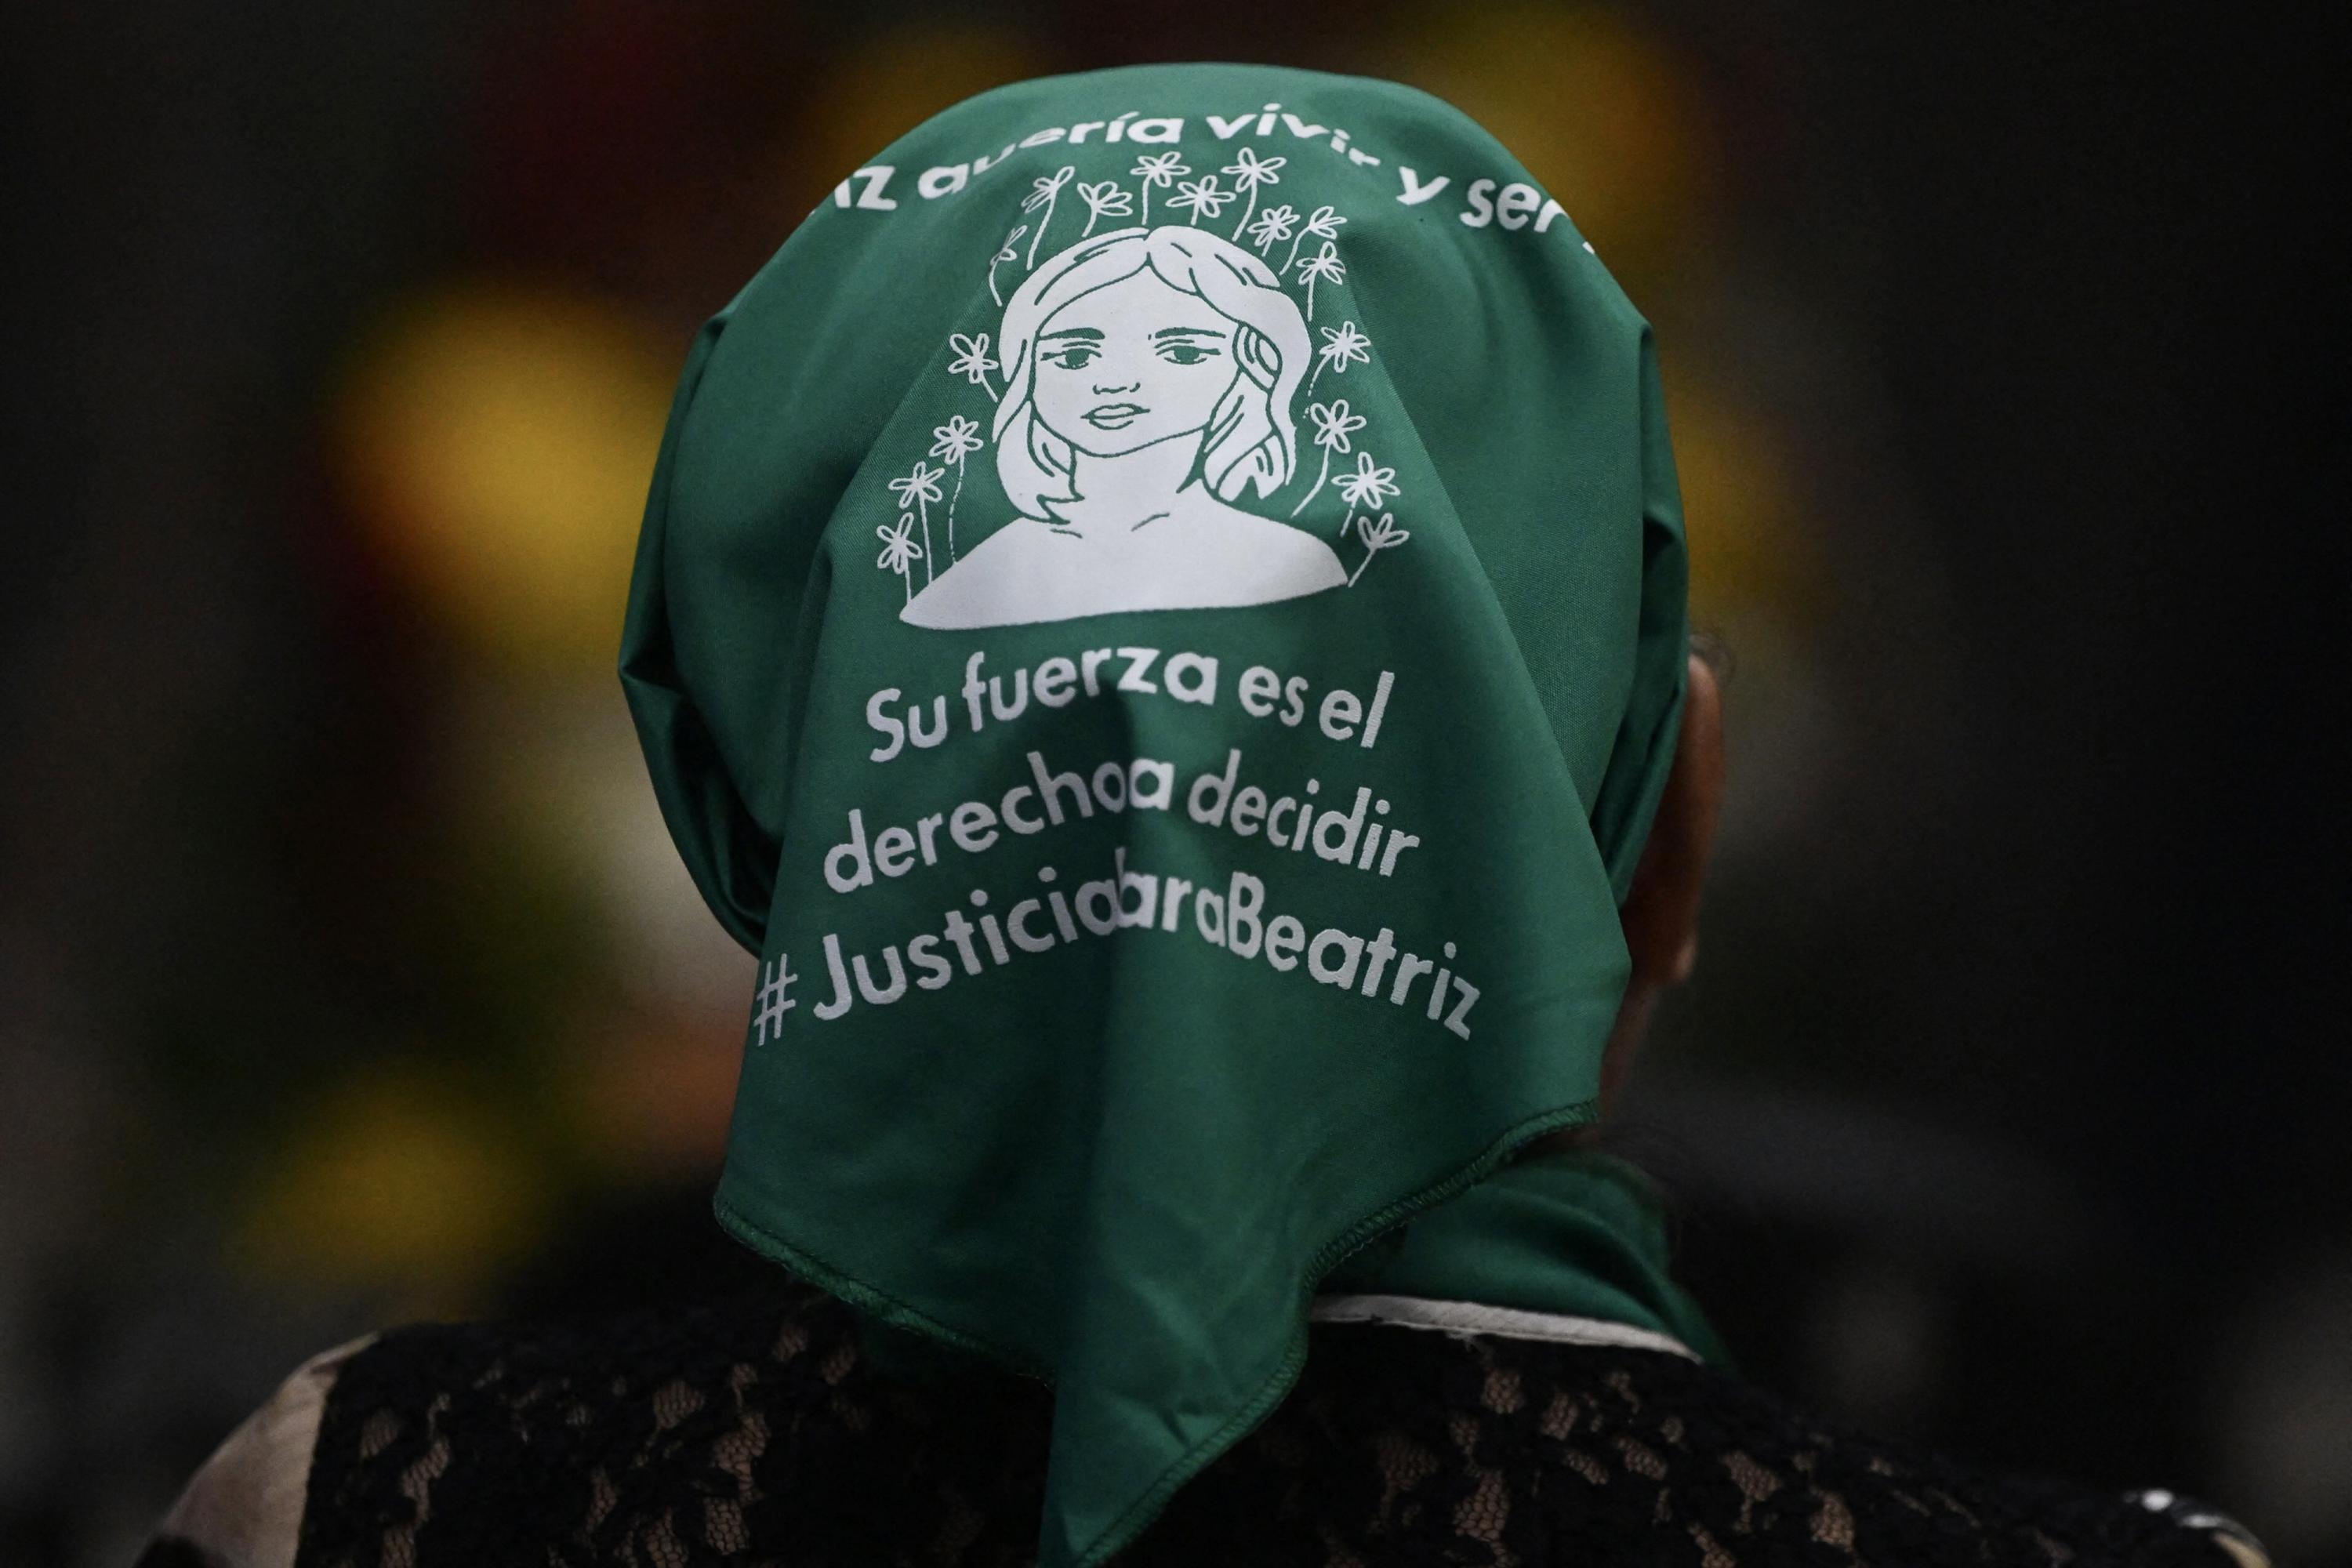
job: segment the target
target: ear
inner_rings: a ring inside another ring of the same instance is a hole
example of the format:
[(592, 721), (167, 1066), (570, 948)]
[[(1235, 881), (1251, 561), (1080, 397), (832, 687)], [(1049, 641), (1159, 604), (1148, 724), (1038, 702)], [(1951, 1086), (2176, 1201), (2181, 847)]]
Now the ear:
[(1695, 656), (1689, 662), (1688, 685), (1675, 760), (1621, 919), (1633, 965), (1629, 984), (1603, 1062), (1601, 1093), (1604, 1107), (1615, 1098), (1661, 992), (1687, 979), (1696, 963), (1697, 918), (1723, 796), (1726, 765), (1720, 687), (1711, 668)]

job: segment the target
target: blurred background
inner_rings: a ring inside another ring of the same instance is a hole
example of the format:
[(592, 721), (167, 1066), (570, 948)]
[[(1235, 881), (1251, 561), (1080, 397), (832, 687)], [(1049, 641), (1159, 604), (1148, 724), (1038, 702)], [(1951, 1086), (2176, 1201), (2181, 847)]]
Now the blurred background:
[(737, 0), (384, 0), (13, 6), (0, 27), (0, 168), (11, 203), (0, 484), (0, 1563), (117, 1564), (225, 1431), (308, 1353), (399, 1318), (598, 1308), (748, 1276), (707, 1215), (752, 972), (700, 907), (659, 826), (613, 673), (635, 524), (688, 340), (836, 180), (929, 112), (1011, 78), (1150, 59), (1245, 58), (1401, 77), (1452, 98), (1519, 153), (1658, 326), (1696, 554), (1697, 611), (1733, 647), (1733, 802), (1698, 980), (1664, 1023), (1622, 1138), (1680, 1194), (1685, 1267), (1754, 1377), (1826, 1411), (1987, 1464), (2202, 1493), (2245, 1517), (2291, 1563), (2352, 1562), (2352, 1153), (2344, 842), (2345, 196), (2330, 162), (2342, 41), (2294, 36), (2257, 7), (1628, 4), (1137, 3), (824, 6)]

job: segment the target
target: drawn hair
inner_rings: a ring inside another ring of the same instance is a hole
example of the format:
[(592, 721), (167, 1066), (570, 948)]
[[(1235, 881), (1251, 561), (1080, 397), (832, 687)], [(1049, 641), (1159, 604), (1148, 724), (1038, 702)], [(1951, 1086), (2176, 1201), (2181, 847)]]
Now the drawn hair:
[(1046, 428), (1034, 413), (1035, 338), (1051, 317), (1071, 300), (1149, 269), (1171, 287), (1197, 297), (1235, 325), (1232, 348), (1240, 373), (1212, 414), (1202, 444), (1199, 471), (1213, 494), (1231, 502), (1251, 486), (1260, 497), (1270, 495), (1291, 479), (1298, 460), (1292, 404), (1310, 358), (1310, 341), (1298, 307), (1280, 288), (1276, 273), (1250, 251), (1202, 228), (1171, 226), (1111, 231), (1083, 241), (1043, 262), (1015, 290), (1005, 308), (999, 341), (1007, 387), (992, 422), (996, 467), (1006, 494), (1024, 517), (1045, 518), (1049, 503), (1074, 500), (1075, 452), (1070, 444)]

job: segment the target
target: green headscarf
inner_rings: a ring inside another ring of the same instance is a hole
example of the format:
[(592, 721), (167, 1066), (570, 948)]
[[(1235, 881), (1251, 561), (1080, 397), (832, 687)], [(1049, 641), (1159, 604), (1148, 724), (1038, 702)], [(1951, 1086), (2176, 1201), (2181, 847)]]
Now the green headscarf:
[(713, 910), (761, 961), (718, 1214), (746, 1242), (886, 1321), (1052, 1380), (1057, 1397), (1041, 1561), (1098, 1563), (1284, 1395), (1305, 1355), (1302, 1312), (1319, 1279), (1370, 1239), (1484, 1176), (1527, 1139), (1591, 1118), (1600, 1060), (1628, 972), (1617, 913), (1669, 764), (1684, 683), (1685, 559), (1650, 331), (1556, 205), (1500, 145), (1445, 103), (1389, 83), (1260, 68), (1131, 68), (1010, 86), (940, 114), (847, 177), (695, 343), (655, 475), (627, 620), (622, 672), (667, 823)]

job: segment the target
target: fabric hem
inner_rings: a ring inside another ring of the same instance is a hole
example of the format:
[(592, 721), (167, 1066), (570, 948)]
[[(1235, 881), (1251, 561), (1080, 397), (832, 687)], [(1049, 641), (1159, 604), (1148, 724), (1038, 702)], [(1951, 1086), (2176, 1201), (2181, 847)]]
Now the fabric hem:
[(721, 1226), (743, 1245), (850, 1304), (877, 1317), (892, 1327), (911, 1329), (1002, 1364), (1008, 1369), (1050, 1386), (1054, 1381), (1046, 1368), (1020, 1353), (947, 1324), (907, 1302), (784, 1240), (743, 1214), (729, 1202), (723, 1185), (713, 1200), (713, 1211)]
[(1395, 1224), (1451, 1197), (1484, 1178), (1515, 1149), (1536, 1137), (1597, 1120), (1598, 1098), (1523, 1121), (1499, 1136), (1478, 1157), (1440, 1182), (1386, 1205), (1348, 1229), (1316, 1254), (1300, 1286), (1298, 1317), (1287, 1350), (1276, 1373), (1227, 1423), (1175, 1460), (1128, 1510), (1075, 1554), (1074, 1568), (1096, 1568), (1132, 1542), (1180, 1489), (1277, 1405), (1295, 1384), (1306, 1359), (1308, 1321), (1316, 1285), (1340, 1262)]
[[(1492, 1172), (1511, 1152), (1535, 1138), (1596, 1120), (1598, 1098), (1524, 1120), (1494, 1140), (1480, 1155), (1443, 1180), (1380, 1208), (1315, 1253), (1298, 1289), (1297, 1323), (1276, 1373), (1224, 1425), (1174, 1460), (1137, 1500), (1073, 1556), (1073, 1568), (1096, 1568), (1130, 1543), (1183, 1485), (1269, 1413), (1294, 1386), (1306, 1360), (1307, 1329), (1316, 1285), (1343, 1260), (1396, 1224), (1465, 1190)], [(1049, 1386), (1055, 1382), (1049, 1371), (1029, 1358), (949, 1324), (785, 1240), (745, 1215), (730, 1201), (724, 1178), (711, 1205), (723, 1229), (754, 1251), (896, 1327), (909, 1328), (987, 1358)]]
[(1387, 1326), (1445, 1333), (1456, 1338), (1488, 1337), (1579, 1346), (1640, 1350), (1673, 1355), (1696, 1362), (1701, 1359), (1692, 1348), (1673, 1335), (1631, 1324), (1584, 1316), (1498, 1307), (1478, 1302), (1372, 1293), (1318, 1296), (1309, 1311), (1309, 1321)]

